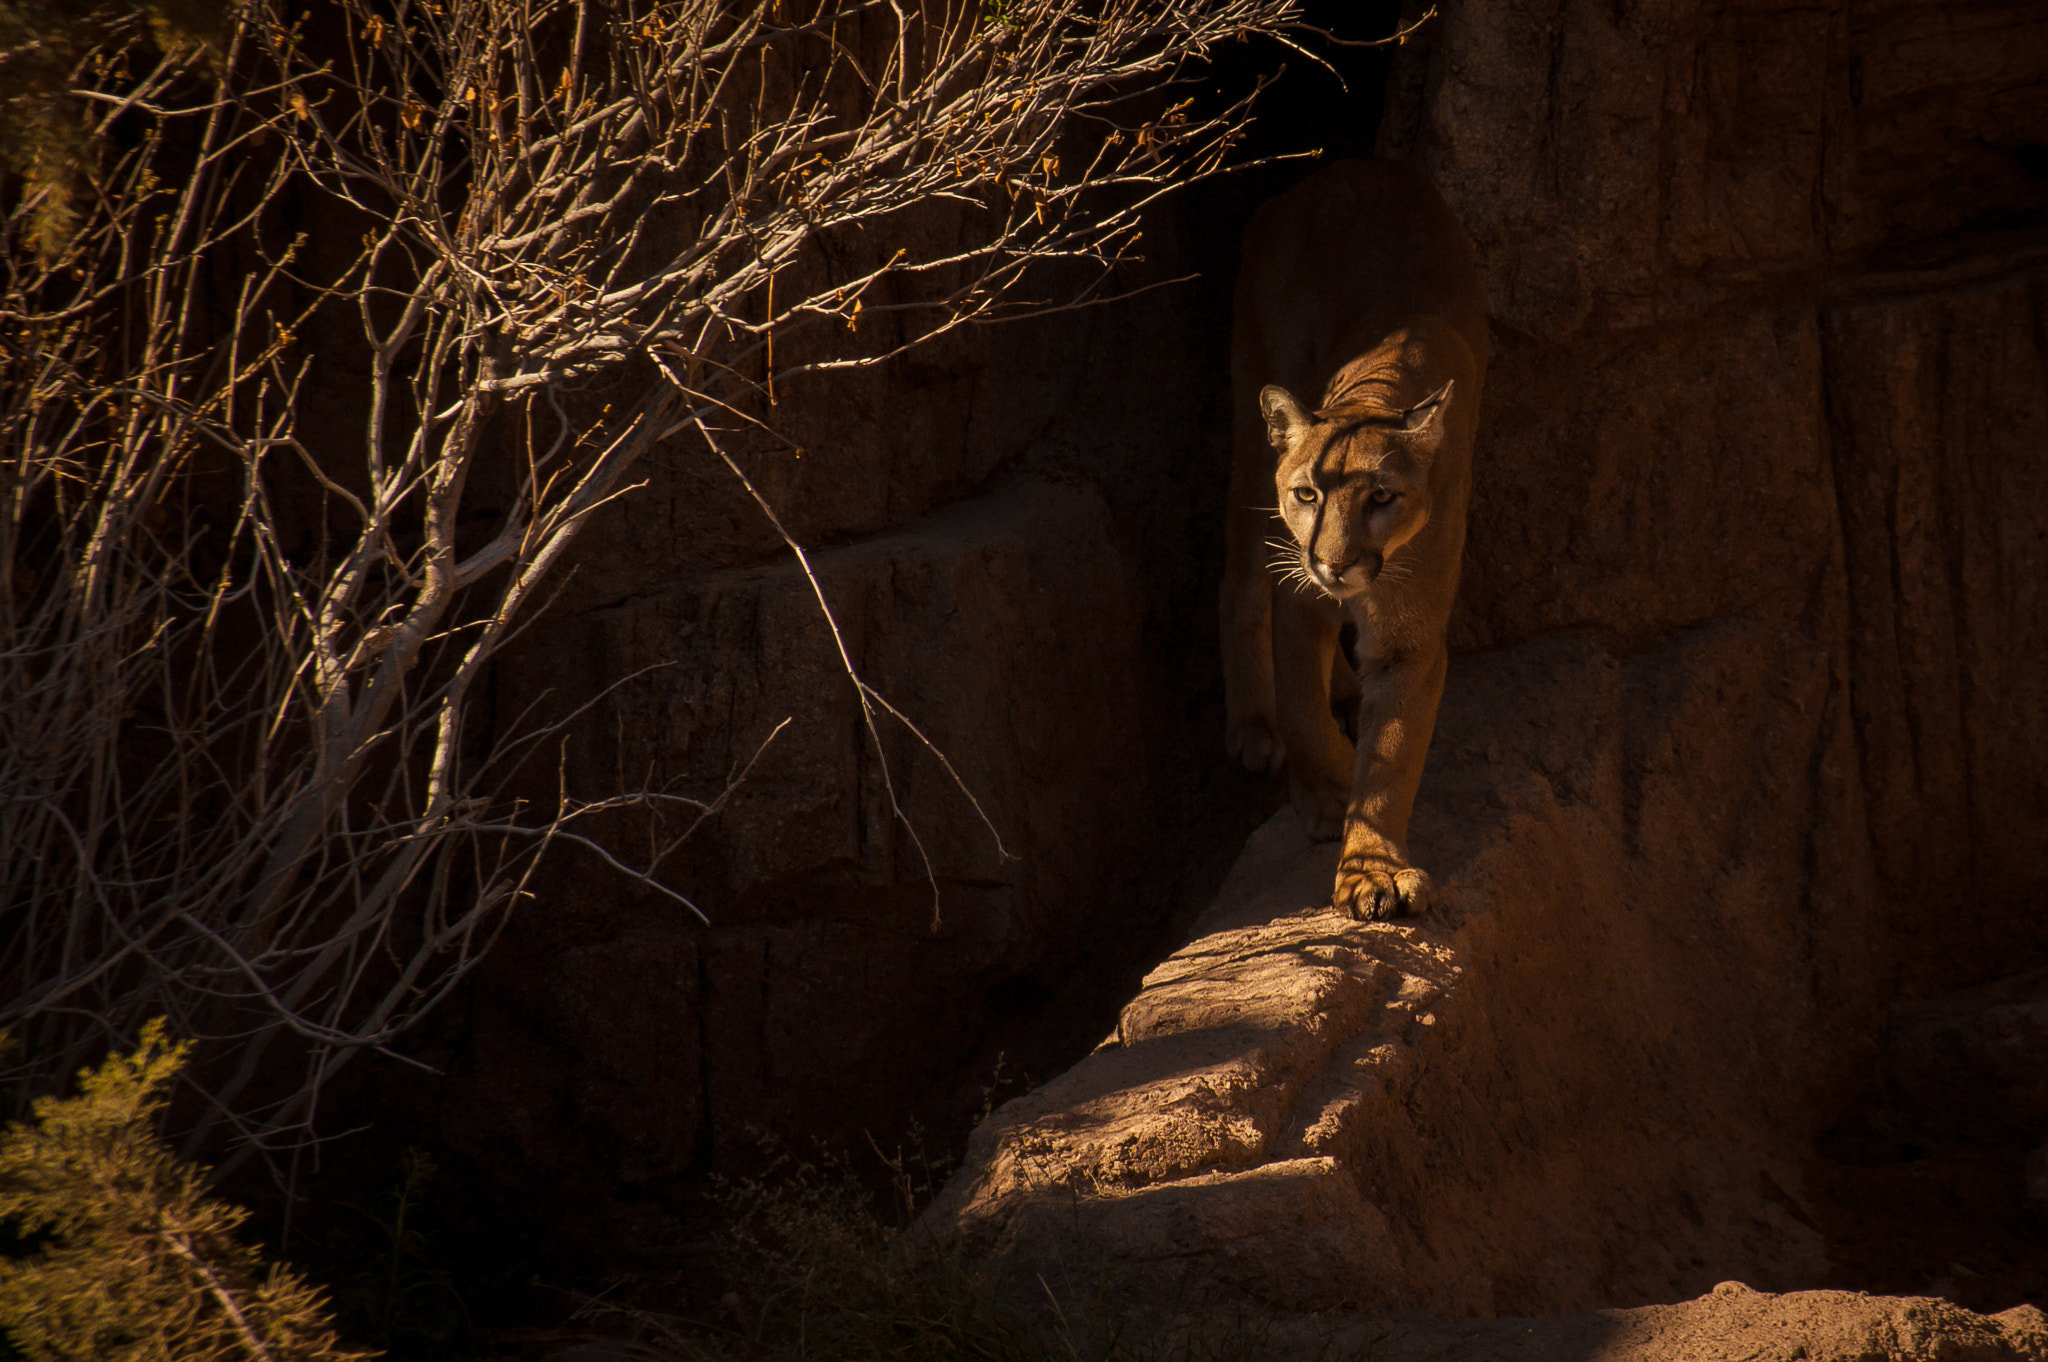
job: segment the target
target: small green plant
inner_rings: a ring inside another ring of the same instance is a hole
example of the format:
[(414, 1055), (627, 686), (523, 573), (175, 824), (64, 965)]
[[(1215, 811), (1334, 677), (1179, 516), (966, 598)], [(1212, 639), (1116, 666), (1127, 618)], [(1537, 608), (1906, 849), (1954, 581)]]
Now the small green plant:
[(204, 1169), (178, 1159), (153, 1129), (187, 1049), (166, 1040), (162, 1018), (147, 1022), (133, 1054), (110, 1054), (98, 1069), (81, 1072), (77, 1097), (38, 1099), (30, 1123), (11, 1123), (0, 1136), (0, 1223), (14, 1231), (20, 1251), (0, 1259), (0, 1329), (18, 1352), (33, 1362), (355, 1362), (375, 1355), (339, 1347), (323, 1295), (286, 1267), (268, 1263), (236, 1234), (248, 1212), (203, 1194)]
[(431, 1193), (440, 1168), (427, 1150), (409, 1146), (400, 1155), (396, 1178), (387, 1193), (369, 1205), (341, 1204), (354, 1218), (320, 1237), (309, 1261), (319, 1263), (334, 1288), (336, 1313), (353, 1335), (385, 1350), (393, 1360), (416, 1358), (445, 1362), (482, 1355), (482, 1345), (439, 1239)]
[(983, 0), (983, 16), (986, 23), (993, 29), (1006, 36), (1014, 34), (1022, 27), (1012, 10), (1012, 0)]

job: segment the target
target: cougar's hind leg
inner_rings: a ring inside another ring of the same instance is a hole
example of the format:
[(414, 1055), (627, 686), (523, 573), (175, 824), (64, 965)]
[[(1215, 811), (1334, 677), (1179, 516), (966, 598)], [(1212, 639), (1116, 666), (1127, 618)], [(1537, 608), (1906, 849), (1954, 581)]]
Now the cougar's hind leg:
[(1353, 650), (1357, 635), (1356, 627), (1347, 620), (1342, 624), (1329, 671), (1329, 710), (1346, 737), (1356, 743), (1360, 693), (1356, 670), (1356, 657)]
[(1268, 565), (1274, 551), (1267, 541), (1287, 533), (1275, 513), (1274, 458), (1256, 402), (1256, 376), (1268, 366), (1243, 299), (1233, 336), (1233, 454), (1225, 520), (1226, 558), (1220, 596), (1220, 635), (1225, 689), (1227, 750), (1255, 772), (1279, 769), (1286, 755), (1276, 715), (1273, 669), (1271, 605), (1274, 577)]
[(1238, 510), (1234, 503), (1227, 528), (1230, 544), (1220, 596), (1219, 620), (1226, 703), (1226, 742), (1228, 752), (1256, 772), (1280, 768), (1286, 755), (1275, 712), (1271, 607), (1273, 580), (1264, 563), (1263, 513)]
[(1324, 596), (1308, 594), (1277, 583), (1272, 594), (1272, 652), (1277, 716), (1288, 756), (1290, 795), (1306, 829), (1315, 840), (1335, 840), (1342, 831), (1352, 785), (1353, 747), (1331, 714), (1329, 684), (1342, 618), (1337, 604)]

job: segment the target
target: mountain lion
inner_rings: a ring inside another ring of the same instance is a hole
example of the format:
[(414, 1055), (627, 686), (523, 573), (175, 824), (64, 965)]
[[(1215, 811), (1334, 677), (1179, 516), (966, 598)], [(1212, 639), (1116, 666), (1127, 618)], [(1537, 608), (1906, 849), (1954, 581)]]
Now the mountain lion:
[[(1406, 858), (1406, 831), (1446, 675), (1445, 635), (1464, 543), (1472, 442), (1490, 343), (1474, 248), (1441, 198), (1417, 172), (1392, 162), (1334, 162), (1258, 210), (1247, 233), (1236, 293), (1233, 339), (1234, 450), (1221, 613), (1229, 750), (1255, 771), (1287, 766), (1292, 801), (1312, 837), (1344, 840), (1332, 902), (1355, 917), (1377, 919), (1427, 908), (1431, 881)], [(1345, 633), (1353, 635), (1348, 665), (1334, 666)], [(1336, 715), (1355, 712), (1355, 746)]]

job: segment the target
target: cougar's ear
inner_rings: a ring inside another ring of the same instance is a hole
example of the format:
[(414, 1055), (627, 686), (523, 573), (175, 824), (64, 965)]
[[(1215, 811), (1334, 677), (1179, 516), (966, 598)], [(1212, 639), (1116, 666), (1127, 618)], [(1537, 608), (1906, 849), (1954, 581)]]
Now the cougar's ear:
[(1267, 428), (1269, 442), (1277, 452), (1285, 454), (1310, 423), (1312, 419), (1291, 394), (1277, 385), (1267, 385), (1259, 393), (1259, 403)]
[(1454, 381), (1447, 381), (1441, 388), (1404, 413), (1403, 422), (1405, 431), (1410, 434), (1420, 436), (1426, 448), (1433, 454), (1441, 444), (1444, 436), (1444, 418), (1454, 387)]

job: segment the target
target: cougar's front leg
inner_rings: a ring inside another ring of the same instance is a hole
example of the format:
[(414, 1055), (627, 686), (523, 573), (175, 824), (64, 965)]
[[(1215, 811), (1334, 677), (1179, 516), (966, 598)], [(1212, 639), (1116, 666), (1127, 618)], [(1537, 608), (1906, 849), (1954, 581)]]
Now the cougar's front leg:
[(1330, 712), (1329, 680), (1342, 622), (1339, 606), (1324, 596), (1307, 594), (1286, 583), (1275, 583), (1272, 595), (1272, 657), (1278, 720), (1287, 755), (1290, 794), (1305, 828), (1316, 841), (1334, 840), (1341, 834), (1352, 785), (1353, 747)]
[(1408, 864), (1405, 838), (1445, 679), (1447, 657), (1440, 643), (1429, 655), (1381, 665), (1368, 661), (1360, 676), (1361, 692), (1355, 774), (1344, 824), (1344, 845), (1334, 887), (1333, 904), (1358, 919), (1383, 920), (1399, 913), (1419, 914), (1427, 909), (1433, 889), (1428, 875)]

